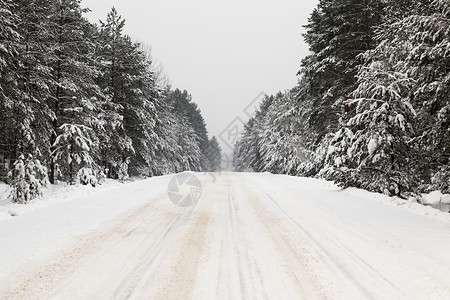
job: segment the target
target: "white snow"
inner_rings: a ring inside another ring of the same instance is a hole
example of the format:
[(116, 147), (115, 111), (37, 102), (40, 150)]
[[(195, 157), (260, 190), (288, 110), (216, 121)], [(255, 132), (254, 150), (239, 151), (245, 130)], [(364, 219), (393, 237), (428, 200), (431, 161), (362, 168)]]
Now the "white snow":
[[(174, 206), (167, 197), (166, 190), (172, 175), (124, 184), (109, 182), (100, 189), (88, 187), (55, 187), (44, 198), (26, 206), (14, 206), (19, 215), (12, 218), (7, 212), (11, 205), (1, 204), (0, 237), (0, 299), (56, 298), (61, 299), (111, 298), (184, 299), (314, 299), (321, 298), (344, 299), (448, 299), (450, 294), (450, 214), (416, 203), (356, 189), (342, 190), (330, 182), (314, 179), (265, 174), (236, 173), (221, 173), (214, 176), (197, 175), (202, 183), (202, 196), (195, 207), (181, 208)], [(425, 197), (447, 197), (435, 193)], [(66, 198), (60, 199), (63, 192)]]
[[(137, 205), (141, 205), (150, 198), (165, 192), (166, 185), (172, 176), (164, 176), (148, 180), (144, 180), (122, 184), (114, 180), (108, 180), (102, 185), (95, 188), (89, 185), (67, 185), (63, 183), (52, 187), (44, 192), (44, 198), (35, 199), (28, 204), (17, 204), (9, 203), (5, 194), (1, 195), (0, 218), (0, 265), (0, 278), (9, 267), (19, 264), (55, 246), (60, 241), (91, 229)], [(6, 185), (2, 183), (1, 188), (5, 193), (8, 189)], [(16, 217), (11, 216), (11, 212), (16, 213)]]
[(424, 205), (430, 206), (443, 212), (450, 212), (450, 195), (448, 194), (442, 194), (442, 192), (438, 191), (434, 191), (427, 194), (422, 194), (423, 201), (422, 201)]
[(10, 190), (9, 186), (4, 183), (0, 183), (0, 221), (10, 217), (8, 212), (11, 208), (19, 213), (26, 213), (41, 209), (59, 203), (76, 199), (101, 191), (111, 189), (115, 187), (119, 187), (124, 185), (114, 180), (107, 180), (104, 184), (94, 188), (90, 185), (68, 185), (65, 183), (59, 183), (56, 185), (50, 185), (44, 189), (44, 197), (34, 199), (27, 204), (16, 204), (10, 203), (8, 197)]
[(396, 121), (401, 129), (401, 130), (405, 131), (405, 117), (401, 114), (397, 114), (395, 118)]
[(378, 146), (378, 137), (375, 137), (371, 138), (367, 146), (369, 155), (372, 155), (376, 150)]

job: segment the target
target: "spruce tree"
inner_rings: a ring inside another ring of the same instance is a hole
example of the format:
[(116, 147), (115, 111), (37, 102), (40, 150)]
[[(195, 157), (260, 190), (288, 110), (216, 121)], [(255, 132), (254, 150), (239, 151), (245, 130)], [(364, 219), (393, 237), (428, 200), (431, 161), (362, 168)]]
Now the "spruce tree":
[[(16, 135), (20, 125), (20, 116), (15, 116), (15, 113), (20, 110), (21, 103), (18, 103), (21, 92), (18, 84), (18, 80), (20, 76), (19, 71), (19, 63), (17, 56), (19, 51), (18, 47), (21, 37), (18, 31), (19, 18), (16, 12), (16, 4), (8, 0), (1, 0), (0, 4), (0, 94), (0, 157), (1, 163), (6, 163), (11, 159), (17, 158), (17, 142)], [(0, 177), (6, 176), (7, 170), (0, 170)]]
[(216, 137), (214, 135), (209, 141), (208, 146), (205, 151), (208, 163), (208, 167), (207, 170), (211, 172), (221, 171), (222, 150)]
[(104, 125), (105, 131), (100, 140), (100, 154), (102, 163), (108, 170), (108, 177), (117, 177), (118, 166), (131, 154), (135, 152), (131, 139), (126, 133), (124, 125), (124, 105), (123, 107), (124, 96), (122, 86), (123, 76), (128, 76), (126, 72), (122, 72), (124, 68), (126, 52), (129, 48), (126, 47), (127, 40), (123, 33), (125, 22), (114, 7), (108, 14), (105, 22), (101, 22), (98, 47), (97, 56), (102, 62), (100, 76), (97, 81), (102, 91), (105, 95), (106, 99), (103, 105), (108, 112), (103, 116), (105, 120)]
[[(53, 75), (57, 83), (52, 90), (52, 96), (48, 102), (53, 113), (52, 132), (52, 154), (57, 155), (56, 147), (62, 147), (61, 143), (68, 140), (57, 137), (64, 136), (73, 131), (69, 128), (90, 128), (89, 138), (90, 142), (89, 152), (93, 152), (98, 145), (97, 138), (93, 129), (97, 124), (97, 119), (95, 115), (99, 105), (98, 100), (101, 96), (98, 87), (94, 81), (97, 71), (92, 59), (95, 44), (89, 40), (90, 25), (82, 15), (88, 10), (80, 8), (80, 0), (61, 0), (54, 4), (53, 23), (56, 29), (54, 39), (56, 60), (52, 67)], [(70, 174), (64, 174), (72, 183), (74, 174), (79, 170), (73, 170), (73, 164), (67, 161), (68, 165), (60, 166), (60, 170), (67, 170)], [(53, 156), (50, 162), (50, 180), (53, 184), (56, 178), (55, 167), (57, 157)], [(95, 162), (91, 158), (88, 167)]]
[[(355, 0), (321, 0), (309, 19), (304, 37), (310, 48), (311, 54), (302, 60), (302, 66), (299, 74), (302, 78), (300, 88), (306, 89), (308, 101), (310, 102), (310, 111), (307, 124), (315, 138), (310, 150), (315, 151), (323, 146), (323, 140), (327, 135), (336, 131), (339, 126), (339, 118), (341, 114), (350, 112), (353, 108), (345, 104), (345, 100), (349, 98), (356, 83), (356, 74), (361, 63), (358, 59), (358, 55), (374, 47), (374, 33), (377, 26), (381, 24), (381, 12), (384, 6), (381, 1)], [(300, 101), (305, 101), (305, 94), (301, 94)]]
[(11, 137), (13, 148), (11, 155), (13, 160), (17, 159), (18, 153), (31, 153), (48, 159), (51, 145), (50, 137), (53, 114), (48, 105), (51, 95), (50, 91), (56, 84), (51, 72), (50, 63), (56, 59), (54, 53), (54, 45), (51, 40), (53, 34), (51, 21), (52, 1), (15, 1), (14, 10), (18, 17), (17, 31), (21, 37), (17, 45), (17, 68), (14, 75), (20, 92), (15, 97), (12, 121), (16, 129)]

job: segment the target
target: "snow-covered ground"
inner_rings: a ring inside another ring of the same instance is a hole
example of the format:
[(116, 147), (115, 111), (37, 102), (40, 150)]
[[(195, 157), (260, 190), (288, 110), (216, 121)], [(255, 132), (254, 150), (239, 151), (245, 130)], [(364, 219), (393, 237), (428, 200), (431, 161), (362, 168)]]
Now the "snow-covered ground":
[(202, 196), (195, 207), (181, 208), (172, 204), (166, 193), (172, 175), (122, 184), (110, 182), (99, 190), (86, 187), (55, 188), (44, 198), (27, 207), (15, 206), (19, 216), (12, 218), (8, 212), (11, 204), (0, 204), (0, 299), (106, 299), (110, 298), (157, 299), (314, 299), (321, 298), (344, 299), (450, 299), (450, 214), (415, 203), (355, 189), (340, 190), (331, 183), (319, 180), (267, 174), (223, 173), (214, 177), (196, 173), (202, 184)]
[(100, 191), (111, 189), (116, 187), (123, 186), (123, 184), (115, 180), (106, 180), (105, 183), (94, 188), (90, 185), (68, 185), (64, 183), (60, 183), (56, 185), (49, 185), (49, 187), (44, 189), (44, 197), (36, 199), (25, 205), (17, 204), (12, 204), (8, 198), (10, 191), (10, 186), (0, 181), (0, 220), (11, 219), (11, 211), (18, 215), (27, 214), (35, 210), (40, 210), (46, 207), (75, 199), (79, 199)]

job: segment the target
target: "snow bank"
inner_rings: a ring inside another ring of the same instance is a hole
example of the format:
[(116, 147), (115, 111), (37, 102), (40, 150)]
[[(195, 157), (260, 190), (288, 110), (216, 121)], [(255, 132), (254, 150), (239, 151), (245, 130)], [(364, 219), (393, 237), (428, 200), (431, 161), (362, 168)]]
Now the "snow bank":
[(9, 200), (8, 201), (8, 196), (10, 192), (10, 186), (7, 184), (3, 182), (0, 182), (0, 220), (6, 217), (8, 214), (7, 212), (9, 208), (8, 206), (11, 204)]
[(442, 192), (438, 191), (433, 191), (433, 192), (426, 194), (422, 194), (422, 202), (424, 205), (432, 207), (446, 213), (450, 212), (450, 195), (448, 194), (442, 194)]
[[(371, 195), (372, 199), (390, 206), (395, 206), (407, 210), (411, 213), (427, 216), (450, 223), (450, 214), (444, 210), (444, 205), (442, 205), (443, 210), (439, 210), (439, 204), (435, 205), (421, 204), (416, 199), (412, 198), (408, 200), (402, 199), (398, 197), (390, 197), (386, 195), (368, 192), (367, 191), (354, 188), (348, 188), (347, 190), (351, 193), (363, 196)], [(424, 195), (427, 200), (424, 201), (429, 201), (429, 199), (434, 199), (434, 197), (428, 197), (428, 195)], [(435, 192), (438, 193), (442, 195), (440, 192)]]
[[(445, 195), (438, 191), (423, 195), (423, 204), (418, 202), (418, 200), (414, 198), (410, 198), (409, 200), (402, 199), (396, 196), (392, 197), (385, 195), (366, 191), (366, 190), (354, 188), (347, 188), (345, 192), (362, 198), (366, 198), (391, 206), (393, 206), (408, 210), (411, 213), (427, 216), (450, 223), (449, 205), (450, 201), (450, 195)], [(442, 199), (442, 203), (438, 202)]]
[(423, 204), (419, 203), (416, 199), (405, 200), (398, 197), (392, 197), (382, 194), (367, 191), (363, 189), (353, 188), (349, 188), (343, 189), (339, 187), (333, 182), (320, 179), (305, 177), (294, 177), (286, 175), (273, 175), (271, 176), (283, 178), (283, 182), (290, 182), (293, 184), (305, 183), (315, 187), (320, 187), (324, 191), (339, 191), (340, 194), (351, 196), (355, 196), (356, 198), (365, 199), (382, 203), (391, 206), (393, 206), (405, 209), (411, 213), (430, 217), (450, 223), (450, 196), (447, 194), (443, 194), (439, 191), (435, 191), (428, 194), (423, 194)]
[(0, 184), (0, 220), (8, 219), (12, 217), (11, 212), (18, 216), (24, 214), (50, 206), (60, 202), (68, 201), (88, 196), (94, 193), (116, 187), (124, 186), (123, 184), (115, 180), (110, 179), (105, 181), (105, 183), (94, 188), (90, 185), (83, 185), (79, 184), (75, 185), (68, 185), (65, 183), (60, 183), (56, 185), (51, 185), (44, 190), (44, 197), (34, 199), (27, 204), (19, 204), (13, 203), (7, 198), (10, 192), (10, 188), (7, 184), (3, 183)]
[(383, 194), (366, 191), (365, 189), (351, 188), (343, 189), (339, 187), (331, 181), (327, 181), (319, 179), (301, 177), (297, 179), (302, 182), (310, 183), (330, 190), (340, 190), (345, 193), (369, 199), (389, 205), (399, 207), (408, 210), (412, 213), (429, 216), (441, 220), (450, 222), (450, 194), (443, 194), (439, 191), (434, 191), (428, 194), (422, 194), (422, 199), (418, 201), (417, 199), (412, 198), (408, 200), (402, 199), (398, 197), (391, 197)]

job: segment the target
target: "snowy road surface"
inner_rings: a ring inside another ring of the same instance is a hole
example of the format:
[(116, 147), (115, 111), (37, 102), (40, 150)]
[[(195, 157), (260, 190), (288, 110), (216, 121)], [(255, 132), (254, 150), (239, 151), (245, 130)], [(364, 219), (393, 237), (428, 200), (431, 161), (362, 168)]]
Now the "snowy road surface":
[[(117, 188), (112, 192), (100, 192), (80, 201), (79, 209), (75, 211), (73, 201), (35, 211), (0, 222), (0, 299), (272, 299), (450, 299), (450, 222), (386, 204), (379, 200), (382, 196), (354, 189), (343, 191), (324, 181), (266, 174), (222, 173), (215, 182), (211, 176), (198, 174), (203, 186), (201, 198), (195, 207), (181, 208), (171, 204), (165, 191), (169, 178), (151, 179)], [(101, 216), (103, 210), (112, 216), (99, 224), (91, 220)], [(130, 200), (137, 201), (129, 207), (116, 205)], [(38, 222), (38, 214), (47, 216)], [(113, 213), (109, 211), (110, 206), (117, 207)]]

